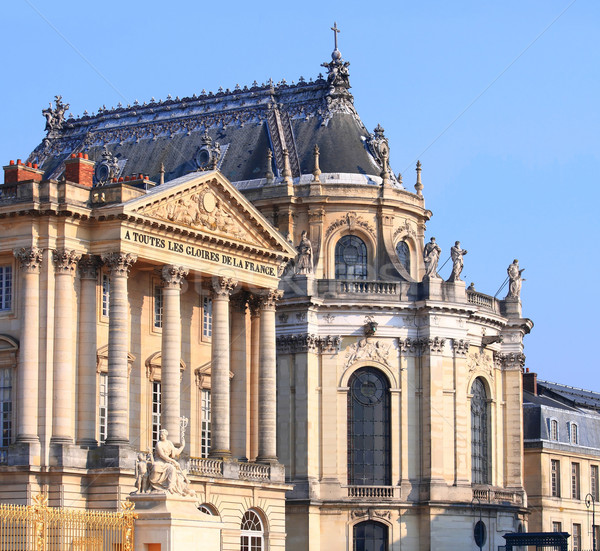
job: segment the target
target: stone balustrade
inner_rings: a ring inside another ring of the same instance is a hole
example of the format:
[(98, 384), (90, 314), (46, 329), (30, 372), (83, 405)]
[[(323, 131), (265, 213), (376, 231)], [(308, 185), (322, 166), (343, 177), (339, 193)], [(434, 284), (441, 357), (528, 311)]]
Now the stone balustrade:
[(467, 298), (469, 303), (500, 314), (500, 310), (498, 300), (491, 296), (481, 293), (474, 291), (467, 290)]
[(370, 298), (380, 298), (388, 300), (397, 300), (401, 292), (401, 282), (382, 281), (348, 280), (322, 279), (317, 282), (317, 291), (320, 296), (326, 297), (330, 295), (339, 298), (343, 298), (345, 294), (354, 297), (359, 296), (363, 299)]
[(369, 499), (375, 499), (379, 500), (384, 499), (393, 499), (400, 496), (396, 494), (396, 490), (399, 494), (400, 489), (394, 486), (364, 486), (361, 485), (357, 486), (347, 486), (348, 493), (348, 497), (352, 498)]
[(187, 469), (191, 476), (231, 479), (236, 480), (244, 480), (261, 482), (284, 483), (284, 467), (279, 464), (272, 465), (268, 464), (248, 462), (240, 462), (232, 460), (225, 460), (209, 458), (190, 458)]
[(483, 503), (509, 503), (517, 505), (521, 505), (523, 502), (523, 497), (520, 493), (507, 490), (488, 487), (477, 487), (473, 489), (473, 499), (478, 499)]

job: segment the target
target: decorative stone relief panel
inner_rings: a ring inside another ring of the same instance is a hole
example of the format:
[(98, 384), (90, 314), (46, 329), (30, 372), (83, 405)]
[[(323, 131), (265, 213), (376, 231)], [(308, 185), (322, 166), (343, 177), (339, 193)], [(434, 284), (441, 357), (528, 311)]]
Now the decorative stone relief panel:
[(493, 376), (493, 359), (491, 355), (484, 352), (483, 353), (477, 352), (470, 352), (467, 357), (467, 365), (469, 369), (469, 372), (482, 371), (486, 373), (491, 377)]
[(247, 233), (238, 223), (226, 207), (223, 201), (211, 190), (207, 184), (202, 184), (196, 188), (194, 192), (185, 196), (177, 198), (167, 198), (158, 205), (152, 205), (141, 210), (142, 214), (196, 229), (228, 235), (240, 240), (247, 240)]
[(328, 237), (337, 229), (347, 227), (351, 233), (355, 228), (359, 227), (365, 230), (375, 239), (375, 231), (372, 225), (356, 213), (352, 211), (330, 224), (326, 231), (326, 237)]
[(306, 333), (299, 335), (283, 335), (278, 337), (276, 342), (278, 351), (284, 353), (291, 353), (314, 352), (319, 351), (321, 352), (336, 353), (339, 349), (341, 342), (341, 336), (318, 336)]
[(391, 344), (386, 345), (380, 341), (369, 339), (365, 337), (346, 348), (344, 370), (348, 369), (352, 365), (357, 362), (363, 360), (370, 360), (378, 362), (390, 367), (389, 359)]

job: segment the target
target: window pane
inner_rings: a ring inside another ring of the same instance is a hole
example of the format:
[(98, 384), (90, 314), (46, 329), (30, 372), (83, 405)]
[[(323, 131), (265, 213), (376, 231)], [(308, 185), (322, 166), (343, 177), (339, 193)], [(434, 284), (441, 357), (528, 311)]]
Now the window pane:
[(208, 457), (210, 451), (211, 439), (211, 391), (207, 389), (203, 389), (201, 392), (201, 457)]
[(356, 371), (350, 379), (348, 401), (348, 483), (352, 485), (389, 485), (391, 480), (390, 457), (390, 411), (389, 386), (383, 374), (372, 368), (364, 368)]
[(554, 497), (560, 497), (560, 460), (551, 460), (551, 495)]
[(99, 376), (99, 440), (102, 444), (106, 439), (107, 433), (107, 420), (108, 388), (108, 373), (100, 373)]
[(0, 447), (6, 447), (10, 445), (12, 436), (12, 368), (0, 368)]
[(161, 382), (155, 381), (152, 384), (152, 447), (154, 448), (159, 439), (159, 435), (161, 424)]
[(367, 279), (367, 251), (365, 243), (358, 237), (350, 235), (345, 235), (337, 242), (335, 250), (335, 279)]
[(396, 251), (399, 261), (410, 275), (410, 251), (408, 246), (405, 241), (400, 241), (396, 246)]
[(471, 391), (473, 395), (471, 401), (471, 418), (472, 440), (472, 483), (477, 484), (485, 484), (489, 483), (489, 458), (488, 431), (488, 408), (487, 397), (484, 384), (480, 379), (476, 379), (473, 384)]
[(163, 291), (161, 286), (156, 285), (154, 289), (154, 326), (157, 328), (162, 328), (163, 306)]
[(377, 522), (371, 521), (366, 521), (355, 525), (353, 528), (353, 551), (387, 551), (388, 547), (388, 531), (387, 526)]
[(9, 311), (12, 307), (12, 266), (0, 266), (0, 311)]

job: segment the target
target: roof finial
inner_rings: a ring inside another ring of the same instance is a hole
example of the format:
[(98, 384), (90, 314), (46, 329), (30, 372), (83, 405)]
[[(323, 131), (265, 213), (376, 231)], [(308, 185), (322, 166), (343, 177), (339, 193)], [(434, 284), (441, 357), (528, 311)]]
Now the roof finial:
[(163, 185), (165, 180), (164, 181), (165, 171), (164, 163), (162, 162), (161, 161), (160, 170), (160, 179), (159, 181), (160, 185)]
[(419, 159), (416, 164), (417, 180), (415, 186), (416, 191), (418, 196), (422, 196), (423, 194), (422, 193), (423, 185), (421, 181), (421, 164)]
[(269, 147), (267, 150), (267, 156), (266, 179), (266, 184), (269, 185), (274, 183), (274, 174), (272, 168), (272, 159), (273, 155), (272, 151)]
[(317, 144), (316, 143), (313, 150), (314, 158), (314, 159), (313, 182), (320, 182), (320, 177), (321, 171), (319, 165), (319, 158), (320, 152), (319, 148)]
[(289, 159), (289, 153), (286, 147), (283, 151), (284, 162), (283, 175), (282, 173), (283, 178), (283, 182), (287, 184), (292, 184), (292, 176), (290, 164)]
[(341, 31), (337, 28), (337, 24), (338, 23), (334, 22), (334, 26), (330, 29), (334, 32), (334, 53), (332, 54), (332, 58), (335, 59), (334, 55), (336, 52), (339, 53), (338, 47), (337, 36)]

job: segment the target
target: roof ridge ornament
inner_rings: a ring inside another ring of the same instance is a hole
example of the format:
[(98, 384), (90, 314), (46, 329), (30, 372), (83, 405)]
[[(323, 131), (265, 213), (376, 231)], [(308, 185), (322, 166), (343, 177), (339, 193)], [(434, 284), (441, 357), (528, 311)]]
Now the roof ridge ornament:
[(47, 137), (56, 137), (58, 131), (62, 129), (65, 118), (64, 113), (70, 108), (70, 104), (62, 104), (62, 95), (55, 95), (55, 108), (52, 107), (52, 103), (49, 104), (49, 108), (43, 109), (42, 113), (46, 120), (45, 130), (48, 132)]
[(352, 99), (351, 95), (348, 91), (350, 87), (349, 78), (349, 73), (348, 68), (350, 63), (343, 60), (342, 55), (337, 46), (337, 34), (341, 31), (337, 28), (337, 24), (334, 21), (334, 26), (330, 28), (334, 33), (334, 44), (335, 48), (331, 55), (332, 61), (328, 63), (322, 63), (321, 66), (327, 68), (328, 73), (327, 80), (329, 87), (329, 95), (331, 98), (344, 97)]

